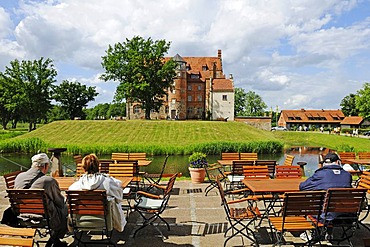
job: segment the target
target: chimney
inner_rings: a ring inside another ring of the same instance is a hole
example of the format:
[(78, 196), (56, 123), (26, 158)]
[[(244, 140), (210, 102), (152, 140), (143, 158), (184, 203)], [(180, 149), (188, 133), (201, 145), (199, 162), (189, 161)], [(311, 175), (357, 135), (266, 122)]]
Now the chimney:
[(218, 58), (220, 58), (221, 60), (222, 54), (221, 49), (219, 49), (218, 52)]
[(230, 80), (233, 80), (233, 74), (230, 74), (229, 76)]

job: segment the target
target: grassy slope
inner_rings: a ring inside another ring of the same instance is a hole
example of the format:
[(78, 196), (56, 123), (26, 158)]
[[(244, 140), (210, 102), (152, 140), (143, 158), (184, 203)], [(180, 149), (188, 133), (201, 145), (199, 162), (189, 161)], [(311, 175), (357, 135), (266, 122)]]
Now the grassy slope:
[(368, 139), (331, 135), (318, 133), (292, 132), (276, 132), (264, 131), (239, 122), (195, 121), (144, 121), (140, 120), (120, 121), (114, 121), (106, 120), (104, 121), (57, 121), (43, 126), (34, 131), (15, 138), (15, 139), (24, 138), (37, 137), (54, 146), (73, 145), (101, 145), (124, 144), (129, 145), (133, 144), (140, 145), (157, 145), (184, 146), (201, 143), (218, 142), (231, 142), (266, 141), (271, 140), (283, 142), (287, 146), (321, 146), (334, 149), (341, 151), (351, 149), (358, 151), (370, 150), (370, 143)]
[(274, 136), (270, 132), (256, 129), (246, 124), (237, 122), (183, 121), (118, 121), (113, 121), (108, 120), (104, 121), (56, 121), (17, 138), (24, 138), (37, 137), (48, 143), (57, 145), (70, 144), (89, 144), (93, 143), (102, 145), (115, 143), (116, 144), (128, 144), (132, 143), (139, 144), (151, 144), (184, 145), (214, 141), (223, 141), (276, 140)]

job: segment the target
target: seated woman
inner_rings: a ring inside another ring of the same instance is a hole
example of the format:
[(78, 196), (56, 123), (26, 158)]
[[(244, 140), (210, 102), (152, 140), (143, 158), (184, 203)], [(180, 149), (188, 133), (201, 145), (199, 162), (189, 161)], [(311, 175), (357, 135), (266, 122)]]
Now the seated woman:
[(110, 176), (106, 174), (99, 173), (99, 160), (95, 154), (90, 154), (85, 156), (82, 160), (82, 165), (85, 172), (80, 178), (69, 187), (69, 190), (105, 190), (108, 197), (108, 201), (113, 202), (112, 207), (110, 207), (112, 211), (111, 213), (113, 222), (113, 226), (117, 231), (122, 232), (124, 229), (126, 223), (126, 219), (123, 212), (121, 203), (123, 195), (122, 185), (121, 181)]

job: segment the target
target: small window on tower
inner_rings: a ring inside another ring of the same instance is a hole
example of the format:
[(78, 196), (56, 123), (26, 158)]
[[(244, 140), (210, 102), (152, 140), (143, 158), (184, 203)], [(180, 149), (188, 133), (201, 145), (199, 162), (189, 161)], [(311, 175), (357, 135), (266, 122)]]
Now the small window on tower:
[(227, 101), (227, 95), (222, 95), (222, 99), (223, 101)]

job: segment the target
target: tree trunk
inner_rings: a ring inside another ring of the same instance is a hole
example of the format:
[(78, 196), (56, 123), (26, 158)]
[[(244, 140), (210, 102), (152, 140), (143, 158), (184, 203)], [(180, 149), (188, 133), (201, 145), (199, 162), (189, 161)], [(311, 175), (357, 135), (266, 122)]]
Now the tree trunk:
[(149, 109), (145, 109), (145, 118), (146, 120), (150, 120), (151, 119), (150, 116), (151, 110)]
[(29, 122), (29, 124), (28, 131), (31, 132), (32, 130), (32, 122)]

